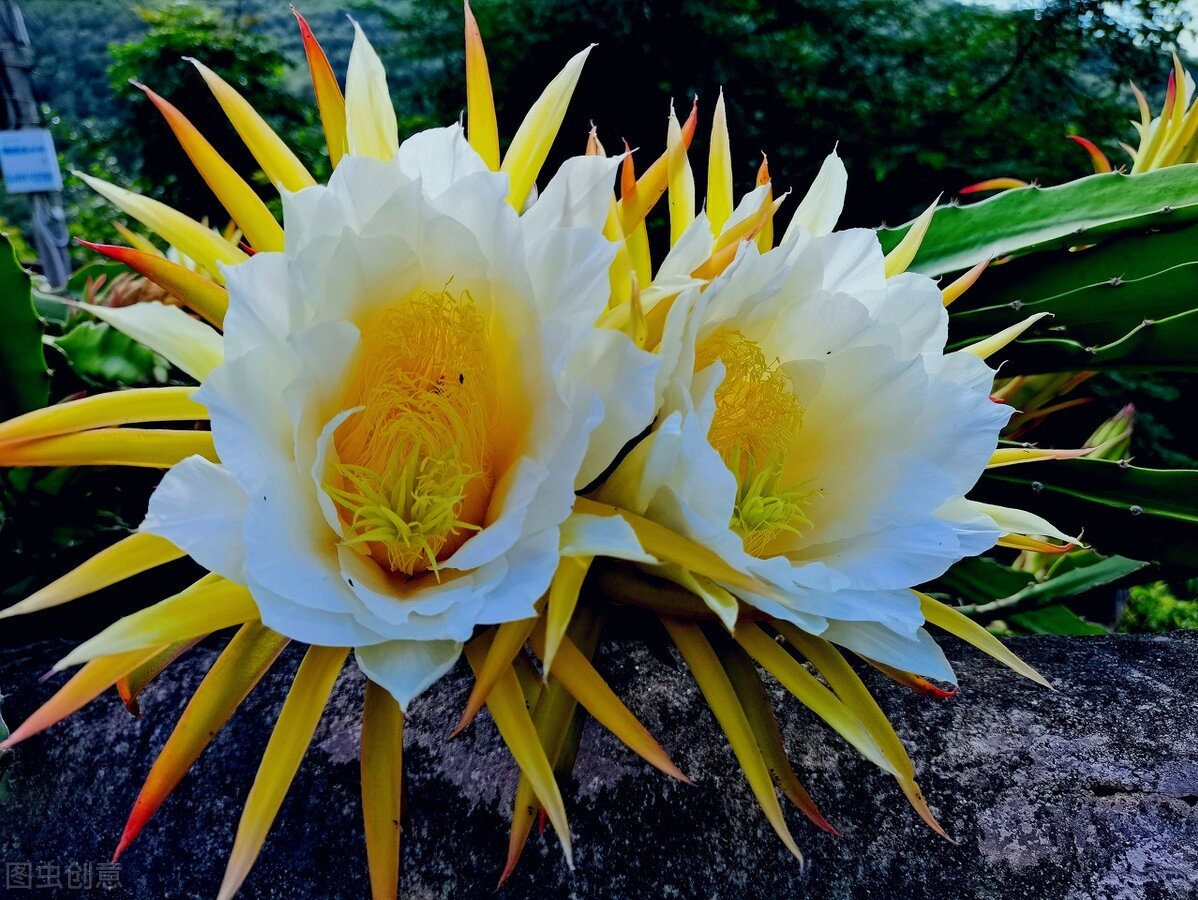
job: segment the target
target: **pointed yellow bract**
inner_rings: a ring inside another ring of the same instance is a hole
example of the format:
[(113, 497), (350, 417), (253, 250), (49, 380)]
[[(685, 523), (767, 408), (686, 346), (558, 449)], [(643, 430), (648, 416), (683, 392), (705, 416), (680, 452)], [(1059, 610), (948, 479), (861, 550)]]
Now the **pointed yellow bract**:
[(781, 635), (808, 659), (835, 693), (860, 721), (892, 766), (894, 776), (910, 802), (922, 819), (935, 831), (951, 841), (927, 805), (914, 779), (915, 769), (905, 748), (890, 722), (865, 685), (837, 649), (824, 639), (810, 635), (789, 623), (776, 622), (775, 626)]
[(284, 242), (283, 229), (255, 192), (220, 155), (187, 118), (173, 105), (146, 86), (133, 82), (134, 86), (142, 90), (161, 113), (198, 172), (255, 249), (263, 251), (282, 251)]
[(1069, 459), (1082, 457), (1093, 453), (1098, 447), (1089, 447), (1072, 450), (1043, 449), (1032, 447), (1003, 447), (996, 450), (992, 455), (986, 468), (996, 468), (1028, 462)]
[(916, 256), (931, 223), (939, 201), (939, 197), (915, 220), (900, 242), (885, 256), (885, 276), (889, 278), (907, 271)]
[(49, 700), (33, 713), (0, 744), (0, 749), (7, 749), (36, 734), (54, 725), (96, 698), (103, 692), (115, 684), (117, 680), (156, 655), (159, 648), (135, 651), (94, 661), (81, 669)]
[(1051, 690), (1051, 684), (1033, 668), (1018, 657), (981, 625), (958, 611), (918, 591), (912, 591), (920, 599), (921, 611), (928, 623), (938, 626), (996, 659), (1023, 676)]
[(725, 733), (755, 796), (773, 829), (793, 855), (801, 861), (803, 857), (786, 824), (774, 787), (772, 778), (735, 691), (717, 656), (698, 625), (662, 617), (663, 623), (694, 677), (708, 704)]
[(981, 359), (986, 359), (1004, 348), (1019, 337), (1036, 323), (1046, 318), (1051, 317), (1052, 313), (1037, 313), (991, 336), (974, 343), (963, 349)]
[(761, 254), (767, 252), (774, 247), (774, 218), (781, 202), (775, 203), (773, 196), (773, 191), (768, 168), (768, 158), (763, 154), (757, 177), (757, 187), (767, 186), (767, 190), (763, 203), (763, 209), (767, 211), (764, 219), (753, 238)]
[(366, 686), (362, 721), (361, 760), (362, 801), (368, 860), (373, 900), (397, 900), (399, 887), (400, 824), (402, 789), (402, 760), (404, 717), (395, 699), (383, 688), (368, 679)]
[(632, 527), (645, 552), (665, 561), (674, 563), (696, 574), (754, 593), (768, 595), (773, 592), (769, 586), (727, 564), (711, 549), (679, 534), (654, 521), (619, 508), (579, 496), (575, 502), (575, 512), (604, 516), (619, 515)]
[(288, 639), (257, 622), (251, 622), (243, 626), (220, 654), (189, 701), (181, 717), (155, 762), (139, 794), (121, 837), (114, 857), (119, 856), (137, 836), (253, 688), (268, 670), (288, 643)]
[(95, 395), (42, 408), (0, 423), (0, 443), (40, 439), (92, 429), (139, 423), (202, 420), (207, 418), (207, 410), (191, 399), (197, 388), (188, 386), (140, 388)]
[(311, 647), (304, 657), (272, 733), (242, 814), (233, 848), (218, 895), (218, 900), (230, 900), (243, 883), (258, 855), (262, 845), (310, 743), (317, 724), (348, 654), (348, 648)]
[(617, 308), (630, 301), (634, 276), (632, 262), (619, 219), (617, 203), (613, 194), (603, 232), (605, 237), (616, 245), (616, 252), (609, 270), (609, 279), (611, 290), (608, 304), (608, 308)]
[(30, 441), (0, 443), (0, 466), (79, 466), (110, 465), (168, 469), (191, 455), (199, 455), (213, 462), (219, 462), (210, 432), (129, 428), (104, 428)]
[(975, 266), (953, 281), (942, 292), (943, 304), (946, 308), (973, 286), (992, 261), (988, 259)]
[(158, 201), (145, 197), (84, 173), (73, 173), (115, 205), (147, 227), (194, 261), (218, 284), (225, 284), (218, 264), (237, 265), (249, 258), (244, 252), (199, 222)]
[(238, 134), (271, 182), (278, 188), (294, 192), (313, 185), (315, 181), (304, 165), (245, 99), (223, 79), (198, 60), (184, 57), (197, 68)]
[(719, 644), (717, 652), (744, 712), (763, 759), (783, 793), (817, 826), (834, 834), (838, 834), (822, 815), (796, 776), (790, 763), (774, 711), (771, 698), (751, 657), (734, 642), (724, 641)]
[(732, 177), (732, 162), (724, 96), (721, 88), (715, 107), (709, 151), (706, 209), (713, 236), (719, 236), (734, 207), (734, 195)]
[(542, 166), (556, 138), (583, 67), (594, 44), (571, 58), (559, 74), (553, 79), (530, 109), (518, 129), (500, 166), (500, 171), (506, 172), (510, 178), (508, 201), (518, 212), (525, 205)]
[(544, 620), (545, 624), (545, 636), (542, 657), (545, 674), (549, 675), (558, 648), (561, 644), (576, 608), (580, 591), (593, 560), (590, 556), (576, 557), (563, 557), (560, 561), (549, 590)]
[(394, 158), (398, 150), (398, 128), (395, 110), (390, 98), (383, 64), (358, 24), (354, 22), (355, 35), (347, 71), (345, 100), (346, 108), (348, 152), (355, 156), (371, 157), (386, 162)]
[[(552, 674), (590, 714), (628, 747), (656, 768), (681, 781), (689, 783), (689, 779), (681, 772), (657, 742), (609, 687), (590, 662), (568, 637), (562, 637), (557, 650), (559, 664)], [(544, 661), (546, 631), (544, 619), (539, 619), (530, 637), (533, 649)]]
[(665, 566), (668, 578), (699, 597), (730, 633), (735, 631), (739, 610), (739, 600), (728, 591), (709, 578), (695, 575), (688, 570), (675, 566)]
[[(569, 827), (559, 787), (526, 705), (525, 698), (514, 671), (509, 667), (498, 681), (487, 699), (487, 706), (502, 737), (546, 812), (558, 835), (568, 867), (573, 870), (572, 848)], [(468, 661), (477, 676), (481, 670), (489, 648), (489, 637), (484, 635), (466, 644), (465, 653)]]
[(511, 669), (512, 663), (524, 646), (536, 622), (534, 618), (500, 624), (488, 638), (488, 647), (483, 663), (475, 672), (475, 682), (459, 722), (449, 736), (454, 737), (469, 724), (481, 709), (494, 687)]
[(134, 533), (93, 556), (76, 568), (18, 603), (0, 611), (0, 619), (41, 611), (67, 603), (117, 583), (145, 571), (181, 558), (187, 554), (165, 539), (148, 533)]
[(1001, 531), (1019, 535), (1032, 535), (1038, 537), (1050, 537), (1067, 544), (1080, 545), (1080, 538), (1066, 534), (1044, 518), (1026, 510), (972, 501), (967, 501), (973, 509), (991, 518)]
[(240, 625), (258, 618), (257, 608), (247, 588), (226, 580), (215, 574), (209, 574), (181, 592), (117, 621), (99, 634), (77, 647), (52, 668), (57, 671), (100, 657), (159, 647), (202, 636), (233, 625)]
[(784, 687), (869, 760), (891, 774), (897, 773), (894, 766), (859, 720), (847, 706), (799, 664), (757, 625), (745, 624), (734, 635), (735, 639), (761, 666), (778, 680)]
[(89, 312), (150, 349), (162, 355), (172, 364), (200, 382), (224, 361), (224, 345), (222, 336), (211, 326), (188, 315), (180, 308), (155, 301), (148, 301), (123, 307), (87, 306)]
[(300, 30), (331, 164), (335, 168), (348, 150), (345, 101), (336, 77), (325, 53), (313, 34), (305, 19), (293, 8)]
[(103, 245), (80, 241), (80, 244), (128, 266), (159, 286), (170, 295), (180, 300), (209, 323), (221, 328), (228, 305), (228, 291), (203, 275), (167, 259), (150, 244), (152, 252), (110, 245)]
[(671, 105), (667, 137), (668, 202), (670, 222), (670, 245), (675, 245), (695, 217), (695, 189), (694, 178), (687, 154), (687, 143), (683, 137), (682, 128)]
[(139, 697), (146, 687), (181, 656), (196, 645), (201, 640), (197, 638), (173, 644), (160, 649), (155, 656), (120, 678), (116, 684), (117, 690), (128, 711), (135, 716), (140, 716)]
[[(538, 738), (550, 765), (556, 768), (561, 763), (570, 738), (571, 726), (577, 711), (578, 703), (559, 681), (551, 679), (547, 682), (535, 681), (531, 692), (525, 687), (525, 696), (532, 711), (532, 721)], [(508, 879), (518, 861), (534, 821), (543, 810), (527, 773), (521, 771), (514, 799), (507, 859), (499, 880), (500, 887)]]
[(498, 130), (494, 100), (488, 65), (480, 32), (476, 20), (468, 2), (464, 6), (465, 18), (465, 57), (467, 100), (467, 130), (469, 142), (491, 171), (498, 171), (500, 167), (500, 151)]
[[(153, 242), (133, 231), (122, 222), (114, 221), (112, 225), (115, 231), (119, 234), (133, 247), (145, 253), (165, 260), (165, 255)], [(86, 246), (95, 246), (83, 241), (79, 241)]]

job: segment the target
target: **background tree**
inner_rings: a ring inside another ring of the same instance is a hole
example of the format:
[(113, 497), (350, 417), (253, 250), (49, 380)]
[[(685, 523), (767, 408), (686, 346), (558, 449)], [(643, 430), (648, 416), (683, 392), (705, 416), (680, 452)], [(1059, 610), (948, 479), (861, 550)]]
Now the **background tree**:
[[(146, 84), (182, 110), (235, 169), (245, 173), (258, 171), (255, 161), (226, 120), (203, 80), (185, 57), (197, 56), (245, 95), (252, 98), (256, 109), (275, 127), (288, 135), (289, 142), (311, 161), (320, 158), (320, 140), (309, 107), (283, 88), (285, 59), (269, 39), (250, 28), (254, 21), (228, 19), (216, 11), (189, 4), (177, 4), (141, 13), (149, 27), (143, 38), (112, 46), (108, 75), (113, 91), (123, 99), (121, 119), (108, 144), (119, 149), (121, 169), (135, 176), (139, 189), (195, 217), (208, 217), (215, 226), (224, 226), (227, 215), (142, 92), (129, 83), (133, 80)], [(274, 197), (274, 189), (261, 178), (256, 185), (265, 200)]]
[[(1126, 137), (1130, 78), (1149, 88), (1161, 83), (1169, 47), (1185, 23), (1175, 2), (1106, 3), (1095, 0), (1056, 0), (1025, 11), (919, 0), (794, 0), (785, 4), (751, 0), (480, 0), (473, 5), (486, 39), (503, 133), (510, 137), (528, 105), (569, 55), (592, 42), (598, 42), (572, 106), (558, 153), (577, 152), (592, 119), (611, 150), (623, 137), (649, 157), (663, 147), (668, 96), (683, 110), (697, 93), (709, 114), (720, 86), (726, 91), (742, 186), (749, 184), (763, 151), (781, 185), (803, 187), (827, 152), (838, 143), (852, 179), (844, 225), (868, 225), (904, 219), (935, 196), (990, 175), (1007, 174), (1054, 183), (1085, 172), (1085, 155), (1062, 135), (1082, 128), (1094, 139)], [(364, 5), (383, 15), (391, 28), (391, 68), (414, 117), (443, 122), (456, 119), (464, 105), (459, 0), (429, 0), (397, 12), (391, 5), (369, 0)]]

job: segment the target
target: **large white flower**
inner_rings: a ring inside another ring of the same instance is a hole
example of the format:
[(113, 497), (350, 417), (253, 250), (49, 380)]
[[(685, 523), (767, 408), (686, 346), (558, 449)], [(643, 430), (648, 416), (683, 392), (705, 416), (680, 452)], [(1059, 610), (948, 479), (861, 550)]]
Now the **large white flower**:
[(287, 248), (225, 270), (230, 294), (222, 364), (206, 378), (195, 399), (209, 409), (220, 466), (194, 457), (170, 471), (153, 497), (143, 530), (166, 537), (214, 572), (248, 586), (266, 625), (296, 640), (355, 648), (360, 666), (403, 704), (450, 667), (476, 625), (531, 617), (559, 562), (560, 527), (571, 513), (575, 489), (596, 478), (626, 441), (650, 423), (656, 359), (619, 333), (592, 327), (606, 305), (613, 246), (601, 236), (616, 161), (588, 157), (568, 161), (523, 218), (507, 204), (508, 178), (489, 171), (456, 127), (421, 133), (403, 144), (392, 162), (347, 156), (327, 184), (283, 196)]
[[(993, 546), (1001, 531), (986, 514), (963, 499), (989, 460), (1010, 410), (988, 399), (993, 373), (978, 357), (964, 352), (944, 354), (947, 322), (940, 292), (931, 280), (911, 273), (887, 279), (878, 239), (868, 230), (816, 235), (798, 226), (780, 246), (763, 253), (746, 241), (732, 265), (706, 288), (690, 287), (671, 306), (661, 339), (660, 408), (654, 430), (623, 461), (595, 498), (638, 512), (717, 552), (723, 560), (766, 586), (760, 594), (733, 587), (735, 595), (766, 613), (904, 670), (951, 681), (952, 669), (923, 629), (919, 600), (907, 588), (942, 574), (954, 561)], [(731, 627), (738, 609), (725, 587), (679, 570), (666, 572), (703, 597)], [(710, 253), (710, 226), (701, 213), (672, 254), (699, 243), (696, 260)], [(829, 230), (836, 214), (820, 217)]]

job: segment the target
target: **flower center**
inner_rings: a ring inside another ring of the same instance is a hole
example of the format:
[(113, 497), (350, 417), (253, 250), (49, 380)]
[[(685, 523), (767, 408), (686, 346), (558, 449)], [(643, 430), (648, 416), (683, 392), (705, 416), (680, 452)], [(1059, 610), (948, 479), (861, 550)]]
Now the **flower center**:
[(339, 509), (347, 543), (363, 548), (385, 569), (408, 576), (434, 570), (483, 525), (494, 480), (489, 432), (495, 409), (495, 364), (485, 323), (467, 291), (457, 296), (445, 291), (410, 295), (363, 327), (358, 359), (347, 388), (343, 408), (364, 407), (338, 427), (334, 435), (336, 479), (324, 487)]
[(731, 526), (742, 538), (746, 551), (759, 556), (773, 539), (783, 532), (798, 534), (800, 525), (811, 525), (802, 508), (812, 492), (779, 483), (791, 447), (803, 418), (790, 378), (779, 367), (778, 361), (769, 364), (757, 343), (731, 328), (719, 328), (697, 346), (695, 370), (700, 371), (719, 359), (727, 372), (715, 394), (716, 410), (707, 438), (737, 479), (738, 488)]

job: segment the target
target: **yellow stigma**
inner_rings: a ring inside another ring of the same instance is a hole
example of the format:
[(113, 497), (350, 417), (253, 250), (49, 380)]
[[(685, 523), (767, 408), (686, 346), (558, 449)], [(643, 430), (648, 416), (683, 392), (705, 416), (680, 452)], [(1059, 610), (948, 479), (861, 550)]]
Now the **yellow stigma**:
[(363, 407), (335, 431), (336, 477), (324, 487), (338, 507), (347, 543), (364, 548), (383, 568), (408, 576), (434, 570), (483, 524), (493, 484), (490, 432), (495, 410), (495, 364), (485, 323), (467, 292), (457, 296), (445, 291), (409, 295), (364, 326), (358, 357), (346, 389), (342, 408)]
[(792, 382), (776, 361), (769, 364), (757, 343), (731, 328), (720, 328), (698, 345), (694, 371), (700, 371), (718, 360), (725, 366), (725, 378), (715, 393), (716, 411), (707, 438), (737, 478), (738, 489), (731, 527), (741, 535), (747, 552), (758, 556), (774, 538), (783, 532), (798, 534), (800, 525), (810, 525), (802, 507), (811, 492), (779, 484), (790, 447), (802, 422), (802, 410), (794, 394)]

